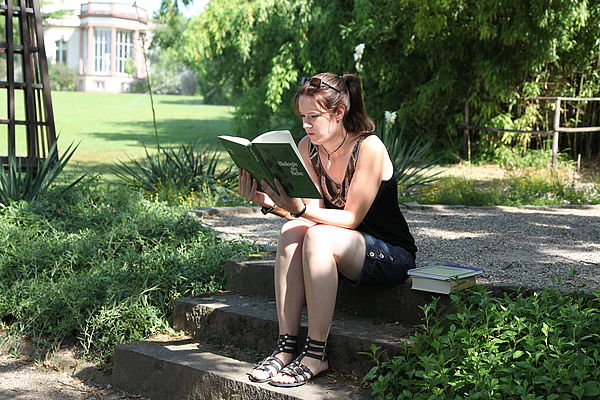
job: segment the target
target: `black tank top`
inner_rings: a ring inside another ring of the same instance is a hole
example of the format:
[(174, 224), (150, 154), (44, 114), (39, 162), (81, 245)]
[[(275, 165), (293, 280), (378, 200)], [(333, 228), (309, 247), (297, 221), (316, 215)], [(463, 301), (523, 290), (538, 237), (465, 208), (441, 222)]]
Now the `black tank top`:
[[(381, 182), (377, 195), (363, 220), (355, 230), (369, 234), (392, 245), (401, 247), (414, 255), (417, 251), (414, 239), (409, 230), (408, 225), (398, 205), (397, 181), (394, 173), (389, 180)], [(371, 132), (363, 135), (358, 139), (352, 152), (343, 181), (339, 185), (329, 177), (320, 161), (318, 154), (318, 147), (309, 142), (309, 156), (311, 163), (317, 174), (323, 195), (325, 207), (332, 209), (343, 209), (345, 205), (347, 194), (356, 166), (362, 141), (367, 137), (376, 133)]]

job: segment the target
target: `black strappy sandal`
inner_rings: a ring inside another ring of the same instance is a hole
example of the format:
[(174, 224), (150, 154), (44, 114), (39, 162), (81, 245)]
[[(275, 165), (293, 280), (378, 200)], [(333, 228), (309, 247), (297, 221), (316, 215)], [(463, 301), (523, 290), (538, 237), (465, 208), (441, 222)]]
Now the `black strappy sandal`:
[(327, 373), (328, 372), (328, 368), (315, 375), (307, 366), (300, 363), (304, 357), (309, 357), (320, 360), (321, 362), (328, 361), (328, 357), (325, 352), (326, 342), (317, 341), (308, 337), (304, 349), (300, 355), (293, 361), (280, 371), (281, 374), (285, 374), (295, 379), (295, 382), (289, 383), (282, 383), (270, 381), (269, 384), (278, 387), (295, 387), (303, 385), (311, 380)]
[(282, 353), (286, 353), (295, 355), (298, 353), (297, 348), (297, 344), (298, 336), (293, 336), (288, 334), (279, 335), (277, 347), (270, 356), (267, 357), (255, 365), (253, 371), (257, 369), (269, 373), (269, 377), (261, 380), (254, 377), (251, 373), (247, 373), (249, 380), (253, 382), (260, 383), (269, 382), (271, 378), (282, 370), (286, 365), (275, 355)]

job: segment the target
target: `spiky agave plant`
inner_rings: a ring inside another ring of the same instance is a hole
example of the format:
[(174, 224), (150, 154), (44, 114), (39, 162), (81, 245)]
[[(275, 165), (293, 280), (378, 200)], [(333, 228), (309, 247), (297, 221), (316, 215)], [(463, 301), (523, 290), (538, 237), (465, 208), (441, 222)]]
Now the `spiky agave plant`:
[(386, 111), (386, 118), (383, 124), (382, 139), (387, 149), (394, 166), (395, 173), (398, 181), (399, 191), (403, 194), (408, 194), (411, 188), (428, 184), (433, 182), (438, 179), (437, 175), (441, 172), (433, 172), (432, 169), (437, 165), (437, 160), (430, 160), (427, 158), (431, 149), (431, 143), (425, 142), (421, 139), (417, 137), (412, 140), (407, 140), (404, 134), (404, 130), (398, 127), (395, 123), (395, 113), (388, 114)]
[(150, 154), (145, 147), (145, 156), (140, 159), (130, 158), (129, 162), (120, 161), (113, 167), (113, 173), (128, 185), (142, 189), (150, 193), (155, 193), (162, 187), (171, 187), (183, 190), (195, 189), (203, 184), (209, 184), (215, 182), (220, 182), (225, 186), (230, 185), (235, 181), (236, 171), (230, 166), (222, 170), (217, 170), (219, 159), (219, 152), (208, 147), (200, 142), (179, 145), (181, 146), (174, 148), (161, 147), (156, 154)]
[[(30, 201), (34, 200), (49, 189), (56, 181), (73, 155), (79, 145), (70, 144), (65, 151), (62, 157), (59, 157), (56, 141), (49, 150), (46, 158), (42, 160), (29, 161), (27, 168), (23, 168), (24, 166), (23, 158), (19, 158), (14, 155), (9, 155), (5, 166), (0, 167), (0, 204), (8, 205), (13, 202), (22, 200), (26, 201)], [(70, 189), (84, 178), (84, 174), (66, 187), (65, 190)]]

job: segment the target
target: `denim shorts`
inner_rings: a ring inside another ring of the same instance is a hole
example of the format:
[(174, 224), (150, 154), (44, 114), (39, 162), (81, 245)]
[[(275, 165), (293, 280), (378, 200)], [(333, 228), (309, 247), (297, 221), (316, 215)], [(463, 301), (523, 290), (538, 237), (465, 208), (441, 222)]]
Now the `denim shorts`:
[(346, 278), (341, 279), (351, 286), (377, 286), (381, 287), (397, 285), (407, 280), (408, 276), (407, 271), (412, 268), (415, 268), (415, 256), (399, 246), (393, 246), (364, 232), (360, 232), (364, 237), (366, 245), (366, 251), (365, 260), (361, 276), (358, 281), (353, 281)]

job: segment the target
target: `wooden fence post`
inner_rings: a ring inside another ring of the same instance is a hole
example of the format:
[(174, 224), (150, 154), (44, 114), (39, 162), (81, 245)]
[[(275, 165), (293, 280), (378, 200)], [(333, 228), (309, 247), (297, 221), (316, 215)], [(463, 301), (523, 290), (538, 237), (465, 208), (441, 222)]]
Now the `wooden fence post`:
[(555, 109), (553, 127), (552, 157), (551, 162), (553, 170), (557, 168), (557, 159), (559, 144), (559, 135), (560, 121), (561, 103), (561, 99), (557, 98), (555, 101)]
[(471, 123), (470, 118), (470, 106), (468, 101), (466, 101), (464, 110), (465, 114), (465, 122), (466, 126), (464, 130), (463, 147), (463, 156), (466, 157), (469, 162), (471, 161), (471, 152), (470, 131), (470, 127)]

